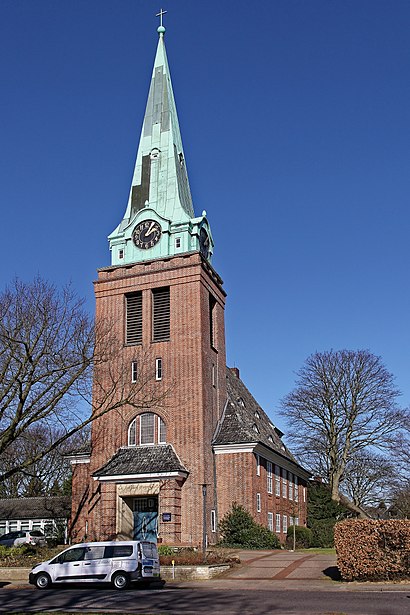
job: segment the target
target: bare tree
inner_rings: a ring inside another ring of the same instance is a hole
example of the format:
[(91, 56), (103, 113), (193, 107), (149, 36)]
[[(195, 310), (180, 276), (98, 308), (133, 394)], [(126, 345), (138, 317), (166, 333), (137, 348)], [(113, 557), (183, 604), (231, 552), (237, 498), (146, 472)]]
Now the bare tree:
[(383, 365), (380, 358), (366, 350), (352, 351), (347, 350), (333, 351), (312, 354), (297, 375), (296, 388), (283, 399), (281, 411), (289, 426), (290, 437), (300, 458), (315, 473), (323, 476), (328, 482), (333, 500), (340, 501), (339, 488), (344, 477), (347, 465), (352, 458), (360, 452), (373, 447), (381, 449), (391, 444), (392, 437), (400, 428), (403, 415), (396, 402), (399, 392), (395, 386), (393, 377)]
[(342, 484), (342, 489), (353, 503), (356, 506), (361, 508), (372, 507), (376, 507), (383, 501), (387, 499), (390, 490), (391, 478), (394, 474), (394, 466), (393, 461), (385, 456), (371, 452), (372, 451), (363, 450), (354, 455), (347, 463)]
[(391, 453), (395, 460), (397, 469), (399, 469), (400, 478), (406, 482), (410, 482), (410, 409), (408, 408), (403, 411), (402, 428), (395, 438), (392, 440)]
[(391, 499), (390, 514), (396, 518), (410, 519), (410, 481), (408, 481), (407, 484), (403, 484), (399, 487), (394, 488), (391, 495)]
[[(2, 481), (0, 485), (0, 497), (7, 498), (38, 496), (64, 495), (69, 486), (71, 479), (71, 471), (70, 464), (65, 455), (75, 449), (79, 449), (89, 446), (89, 429), (85, 428), (66, 440), (46, 454), (43, 453), (65, 432), (51, 428), (46, 430), (43, 425), (34, 425), (10, 445), (0, 458), (0, 473), (4, 475), (16, 467), (23, 468)], [(27, 461), (35, 460), (28, 467), (24, 467)]]
[[(160, 403), (167, 393), (163, 391), (160, 397), (151, 384), (155, 377), (144, 365), (144, 358), (140, 362), (141, 367), (137, 382), (130, 385), (128, 373), (120, 363), (120, 341), (113, 335), (111, 323), (104, 321), (95, 326), (85, 309), (82, 302), (68, 286), (60, 291), (44, 280), (37, 278), (31, 284), (17, 280), (0, 295), (0, 459), (4, 461), (16, 451), (28, 450), (33, 432), (54, 435), (43, 441), (43, 446), (31, 447), (31, 453), (14, 458), (14, 463), (6, 467), (4, 463), (0, 465), (0, 483), (29, 469), (102, 414), (128, 406), (147, 408)], [(104, 374), (103, 380), (95, 378), (92, 386), (93, 368), (105, 364), (105, 369), (95, 371)]]

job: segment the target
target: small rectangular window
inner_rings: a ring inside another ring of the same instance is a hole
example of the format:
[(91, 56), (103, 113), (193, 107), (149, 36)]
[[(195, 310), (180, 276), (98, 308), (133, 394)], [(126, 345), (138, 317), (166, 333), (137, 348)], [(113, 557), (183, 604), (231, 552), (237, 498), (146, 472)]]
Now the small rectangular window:
[(289, 500), (293, 500), (293, 477), (292, 473), (289, 472), (288, 478), (289, 490)]
[(123, 249), (119, 249), (118, 253), (118, 257), (119, 259), (123, 259), (124, 257), (124, 251)]
[(280, 497), (281, 492), (280, 485), (280, 467), (276, 465), (275, 466), (275, 495), (279, 497)]
[(152, 337), (153, 341), (168, 341), (170, 338), (170, 287), (165, 287), (152, 290), (153, 306), (153, 324)]
[(181, 240), (178, 236), (176, 239), (175, 237), (175, 248), (178, 249), (181, 247)]
[(215, 510), (211, 510), (211, 530), (214, 534), (216, 531), (216, 512)]
[(161, 358), (157, 358), (155, 361), (155, 378), (157, 381), (162, 380), (162, 372), (163, 374), (162, 365), (162, 360)]
[(272, 471), (272, 463), (268, 461), (267, 462), (267, 490), (268, 494), (272, 494), (273, 490)]
[(259, 476), (260, 476), (260, 455), (258, 454), (256, 454), (256, 475)]
[(213, 387), (216, 387), (217, 385), (217, 376), (216, 365), (214, 364), (212, 364), (212, 383)]
[(276, 524), (275, 531), (276, 533), (280, 533), (281, 529), (281, 515), (278, 513), (276, 513)]
[(287, 515), (283, 515), (282, 529), (283, 533), (287, 533), (288, 526), (287, 525)]
[(272, 533), (273, 531), (273, 514), (272, 512), (268, 512), (268, 528)]
[(137, 361), (132, 361), (131, 364), (131, 381), (132, 383), (136, 383), (137, 381)]
[(261, 497), (260, 493), (257, 493), (256, 496), (256, 502), (257, 512), (261, 512)]
[(283, 498), (287, 498), (287, 471), (284, 469), (282, 469), (282, 496)]
[(298, 502), (298, 478), (295, 474), (294, 479), (294, 498), (295, 502)]
[(125, 295), (126, 305), (126, 344), (140, 344), (142, 341), (142, 293), (138, 292), (131, 295)]

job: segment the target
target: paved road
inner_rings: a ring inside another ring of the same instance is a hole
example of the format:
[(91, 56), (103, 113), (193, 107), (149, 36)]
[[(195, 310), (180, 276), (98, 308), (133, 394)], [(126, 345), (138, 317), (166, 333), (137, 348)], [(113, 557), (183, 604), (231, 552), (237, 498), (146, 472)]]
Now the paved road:
[(76, 612), (99, 610), (121, 613), (141, 613), (153, 615), (200, 615), (204, 614), (223, 615), (410, 615), (410, 584), (362, 583), (343, 583), (332, 580), (337, 571), (335, 557), (326, 555), (311, 555), (297, 552), (243, 551), (240, 556), (244, 565), (210, 581), (167, 583), (164, 589), (151, 590), (131, 589), (124, 592), (118, 592), (106, 587), (98, 586), (58, 587), (49, 591), (38, 591), (21, 579), (20, 584), (0, 583), (0, 613), (19, 611), (28, 613), (41, 610), (64, 609)]
[(21, 587), (21, 589), (0, 590), (0, 613), (9, 613), (16, 611), (28, 613), (43, 610), (53, 610), (58, 609), (79, 612), (98, 610), (122, 613), (141, 613), (153, 615), (247, 615), (374, 615), (410, 615), (410, 593), (397, 591), (392, 593), (376, 591), (339, 592), (335, 591), (309, 591), (269, 590), (256, 587), (245, 590), (237, 585), (230, 589), (216, 589), (205, 582), (201, 587), (180, 587), (173, 585), (160, 591), (131, 589), (120, 593), (110, 589), (92, 588), (59, 588), (55, 590), (41, 591)]

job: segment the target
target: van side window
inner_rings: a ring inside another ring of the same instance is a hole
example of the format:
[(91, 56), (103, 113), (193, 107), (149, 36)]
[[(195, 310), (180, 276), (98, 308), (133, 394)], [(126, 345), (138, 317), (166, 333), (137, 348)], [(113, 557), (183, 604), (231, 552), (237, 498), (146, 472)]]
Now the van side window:
[(133, 545), (117, 545), (115, 546), (106, 546), (105, 551), (104, 558), (120, 557), (130, 557), (133, 553)]
[(84, 560), (85, 548), (81, 547), (82, 548), (73, 548), (60, 555), (58, 559), (60, 563), (79, 561), (80, 561)]
[(93, 546), (91, 547), (87, 547), (85, 553), (85, 560), (96, 560), (103, 559), (104, 557), (104, 546)]

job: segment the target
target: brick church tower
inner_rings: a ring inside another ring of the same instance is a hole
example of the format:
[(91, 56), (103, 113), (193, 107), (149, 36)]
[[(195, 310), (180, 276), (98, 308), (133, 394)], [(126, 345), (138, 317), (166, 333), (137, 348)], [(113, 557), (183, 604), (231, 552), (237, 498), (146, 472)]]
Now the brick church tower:
[[(106, 369), (122, 369), (126, 375), (124, 386), (141, 386), (142, 379), (151, 399), (157, 399), (159, 404), (137, 409), (131, 406), (108, 412), (92, 424), (91, 454), (73, 458), (73, 486), (74, 534), (80, 538), (85, 534), (90, 539), (124, 538), (157, 535), (165, 542), (201, 543), (203, 532), (202, 519), (211, 517), (211, 511), (216, 509), (214, 471), (211, 441), (226, 400), (224, 313), (225, 295), (220, 278), (211, 265), (213, 242), (206, 212), (195, 218), (164, 41), (165, 28), (160, 25), (158, 45), (129, 199), (123, 219), (109, 237), (112, 266), (99, 270), (95, 287), (97, 323), (112, 321), (112, 333), (122, 342), (119, 355), (108, 364), (96, 365), (95, 381), (103, 382), (107, 379)], [(87, 503), (82, 502), (86, 488)]]
[[(92, 421), (91, 450), (72, 454), (73, 492), (71, 534), (73, 541), (142, 538), (173, 544), (197, 544), (217, 541), (217, 522), (235, 501), (244, 505), (259, 522), (272, 528), (275, 513), (276, 531), (283, 537), (290, 519), (304, 524), (307, 504), (299, 496), (308, 475), (295, 461), (281, 441), (281, 435), (241, 382), (238, 371), (226, 369), (224, 318), (225, 294), (221, 280), (211, 263), (214, 245), (206, 211), (195, 217), (164, 41), (165, 27), (158, 27), (159, 39), (129, 198), (123, 218), (109, 237), (111, 266), (99, 270), (95, 285), (97, 329), (107, 327), (119, 348), (109, 360), (95, 365), (93, 394), (96, 407), (103, 390), (105, 395), (114, 378), (116, 385), (109, 400), (111, 410)], [(131, 403), (119, 403), (125, 396)]]

